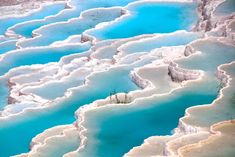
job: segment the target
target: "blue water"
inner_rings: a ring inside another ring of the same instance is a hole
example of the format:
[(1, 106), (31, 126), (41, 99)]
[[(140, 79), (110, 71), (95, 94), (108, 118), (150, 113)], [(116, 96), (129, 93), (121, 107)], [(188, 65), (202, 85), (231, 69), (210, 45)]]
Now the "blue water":
[(4, 19), (0, 19), (0, 26), (1, 24), (0, 31), (0, 35), (3, 35), (7, 29), (8, 28), (18, 23), (19, 23), (36, 19), (42, 19), (49, 15), (52, 15), (57, 13), (64, 9), (65, 4), (61, 3), (56, 3), (58, 4), (49, 5), (45, 6), (40, 10), (33, 13), (27, 16), (17, 17), (8, 18)]
[(183, 116), (186, 108), (196, 105), (200, 105), (210, 103), (216, 98), (217, 92), (217, 87), (215, 83), (215, 86), (207, 86), (211, 89), (201, 89), (196, 91), (175, 92), (164, 99), (155, 99), (152, 101), (148, 101), (145, 103), (141, 102), (138, 106), (126, 107), (112, 107), (91, 112), (86, 115), (88, 123), (85, 127), (89, 129), (87, 146), (85, 149), (79, 156), (84, 156), (101, 157), (105, 156), (120, 157), (126, 153), (131, 149), (136, 146), (141, 145), (145, 139), (151, 136), (158, 135), (167, 135), (171, 134), (172, 129), (177, 127), (179, 118)]
[(134, 0), (111, 1), (101, 0), (97, 1), (91, 0), (87, 1), (79, 0), (73, 0), (72, 3), (75, 8), (76, 9), (69, 9), (64, 11), (57, 15), (53, 17), (47, 18), (46, 19), (29, 22), (26, 24), (20, 25), (13, 30), (16, 32), (16, 33), (26, 37), (31, 37), (32, 33), (32, 31), (42, 26), (52, 23), (66, 21), (72, 18), (75, 18), (79, 17), (81, 12), (88, 9), (102, 7), (122, 6), (123, 6)]
[[(76, 92), (72, 97), (62, 102), (59, 106), (44, 110), (40, 111), (31, 112), (17, 119), (15, 119), (10, 123), (5, 121), (5, 122), (0, 121), (0, 157), (8, 157), (11, 155), (17, 154), (29, 151), (29, 145), (32, 138), (46, 129), (58, 125), (71, 123), (75, 120), (74, 116), (74, 112), (81, 106), (92, 102), (97, 99), (106, 98), (114, 89), (118, 92), (128, 91), (138, 89), (128, 76), (129, 70), (121, 68), (122, 69), (115, 69), (111, 71), (99, 74), (91, 78), (92, 82), (92, 85), (81, 90)], [(122, 86), (119, 85), (125, 82)]]
[(11, 40), (13, 41), (9, 41), (2, 43), (0, 43), (0, 55), (12, 50), (15, 50), (16, 48), (16, 44), (17, 40)]
[(19, 50), (18, 52), (7, 55), (1, 62), (0, 60), (0, 75), (2, 75), (9, 71), (12, 67), (13, 68), (25, 65), (40, 64), (44, 64), (46, 63), (59, 61), (60, 58), (67, 55), (76, 53), (80, 53), (85, 51), (89, 49), (90, 47), (86, 45), (82, 46), (76, 45), (70, 45), (68, 46), (58, 47), (52, 48), (54, 47), (46, 48), (34, 48)]
[(189, 30), (192, 25), (195, 24), (197, 17), (196, 9), (196, 5), (191, 3), (187, 4), (181, 3), (160, 3), (148, 2), (150, 3), (139, 4), (135, 7), (131, 8), (132, 14), (134, 14), (127, 19), (124, 19), (120, 21), (90, 33), (92, 35), (100, 39), (111, 39), (131, 37), (143, 34), (162, 33), (167, 33), (172, 32), (183, 29)]

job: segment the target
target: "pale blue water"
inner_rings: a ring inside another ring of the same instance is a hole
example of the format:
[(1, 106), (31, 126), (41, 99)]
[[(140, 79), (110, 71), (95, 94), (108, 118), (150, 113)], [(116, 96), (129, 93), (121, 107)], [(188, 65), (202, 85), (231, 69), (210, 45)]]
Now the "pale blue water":
[(4, 42), (9, 40), (13, 40), (15, 38), (8, 37), (1, 35), (0, 36), (0, 44)]
[(76, 45), (70, 45), (68, 46), (59, 47), (51, 48), (53, 47), (47, 48), (33, 48), (22, 50), (18, 51), (20, 52), (10, 54), (5, 57), (1, 62), (0, 67), (0, 75), (2, 75), (9, 71), (12, 67), (13, 68), (25, 65), (40, 64), (44, 64), (46, 63), (59, 61), (60, 58), (67, 55), (76, 53), (80, 53), (85, 51), (89, 49), (90, 47), (86, 45), (82, 46)]
[(111, 21), (118, 17), (119, 16), (118, 14), (115, 16), (104, 16), (108, 14), (110, 13), (106, 11), (104, 11), (103, 16), (101, 16), (93, 14), (96, 18), (89, 16), (87, 16), (81, 19), (77, 19), (72, 21), (71, 23), (65, 23), (58, 25), (49, 26), (49, 27), (43, 29), (43, 30), (39, 33), (43, 35), (31, 41), (27, 41), (21, 44), (21, 47), (43, 46), (46, 46), (51, 44), (56, 41), (59, 41), (67, 39), (69, 36), (82, 34), (85, 30), (93, 28), (98, 24), (104, 22)]
[(16, 48), (16, 44), (17, 40), (11, 40), (13, 41), (9, 41), (2, 43), (0, 43), (0, 55), (12, 50), (15, 50)]
[(4, 42), (5, 40), (6, 42), (6, 38), (5, 37), (0, 35), (0, 43)]
[[(67, 90), (67, 89), (79, 86), (83, 84), (84, 83), (84, 79), (74, 79), (70, 81), (66, 80), (62, 81), (64, 82), (57, 82), (45, 85), (42, 89), (41, 87), (35, 89), (34, 87), (33, 90), (27, 91), (28, 93), (31, 92), (43, 98), (52, 100), (58, 97), (62, 97)], [(51, 92), (53, 90), (56, 92)], [(74, 77), (76, 77), (75, 75)]]
[(235, 10), (235, 0), (227, 0), (221, 4), (216, 8), (215, 13), (217, 15), (222, 15), (222, 16), (230, 14), (234, 12)]
[(8, 28), (18, 23), (19, 23), (32, 20), (35, 19), (42, 19), (49, 15), (51, 15), (55, 14), (64, 9), (65, 5), (66, 4), (61, 3), (57, 3), (57, 4), (48, 5), (43, 7), (42, 9), (31, 14), (27, 16), (19, 17), (14, 17), (5, 19), (1, 19), (3, 17), (0, 17), (0, 25), (1, 25), (0, 30), (0, 35), (3, 35), (7, 29)]
[(231, 62), (235, 60), (235, 47), (233, 46), (226, 45), (219, 42), (213, 41), (206, 41), (208, 42), (203, 42), (196, 44), (195, 44), (194, 48), (202, 52), (202, 55), (196, 55), (192, 56), (186, 60), (179, 61), (179, 63), (181, 66), (181, 67), (189, 69), (200, 69), (209, 72), (215, 73), (217, 69), (218, 66), (222, 64)]
[(87, 1), (79, 0), (73, 0), (72, 3), (75, 8), (76, 9), (69, 9), (64, 11), (57, 15), (56, 16), (45, 19), (29, 22), (26, 24), (20, 25), (13, 30), (16, 32), (16, 33), (26, 37), (31, 37), (32, 33), (33, 30), (37, 29), (42, 26), (52, 23), (66, 21), (72, 18), (76, 18), (79, 17), (81, 12), (85, 10), (94, 8), (103, 7), (122, 6), (123, 6), (134, 0), (111, 1), (101, 0), (97, 1), (91, 0)]
[(132, 8), (131, 9), (133, 15), (127, 19), (124, 19), (117, 23), (105, 27), (93, 32), (88, 33), (100, 39), (109, 39), (122, 38), (131, 37), (143, 34), (162, 33), (167, 33), (172, 32), (183, 29), (189, 30), (192, 25), (195, 24), (197, 17), (196, 9), (196, 5), (191, 3), (187, 4), (181, 3), (160, 3), (148, 2), (150, 3), (140, 4)]
[[(70, 98), (60, 103), (60, 105), (56, 107), (40, 111), (32, 112), (29, 113), (23, 117), (16, 119), (10, 123), (8, 122), (0, 122), (0, 157), (6, 157), (16, 154), (29, 151), (29, 145), (32, 138), (46, 129), (58, 125), (71, 123), (75, 120), (74, 116), (74, 112), (81, 106), (92, 102), (97, 99), (106, 98), (114, 89), (118, 92), (128, 91), (138, 89), (128, 76), (129, 70), (122, 68), (99, 74), (94, 77), (92, 77), (92, 81), (94, 81), (91, 86), (85, 88), (80, 91), (78, 91)], [(121, 83), (125, 82), (125, 84)], [(119, 85), (122, 84), (122, 86)]]
[(136, 43), (128, 45), (128, 47), (124, 49), (125, 53), (130, 53), (145, 52), (149, 52), (154, 49), (164, 47), (170, 46), (174, 46), (185, 45), (201, 37), (201, 34), (193, 33), (180, 33), (179, 31), (179, 33), (172, 35), (167, 35), (162, 37), (156, 38), (158, 39), (143, 41), (142, 39), (141, 43), (136, 44)]

